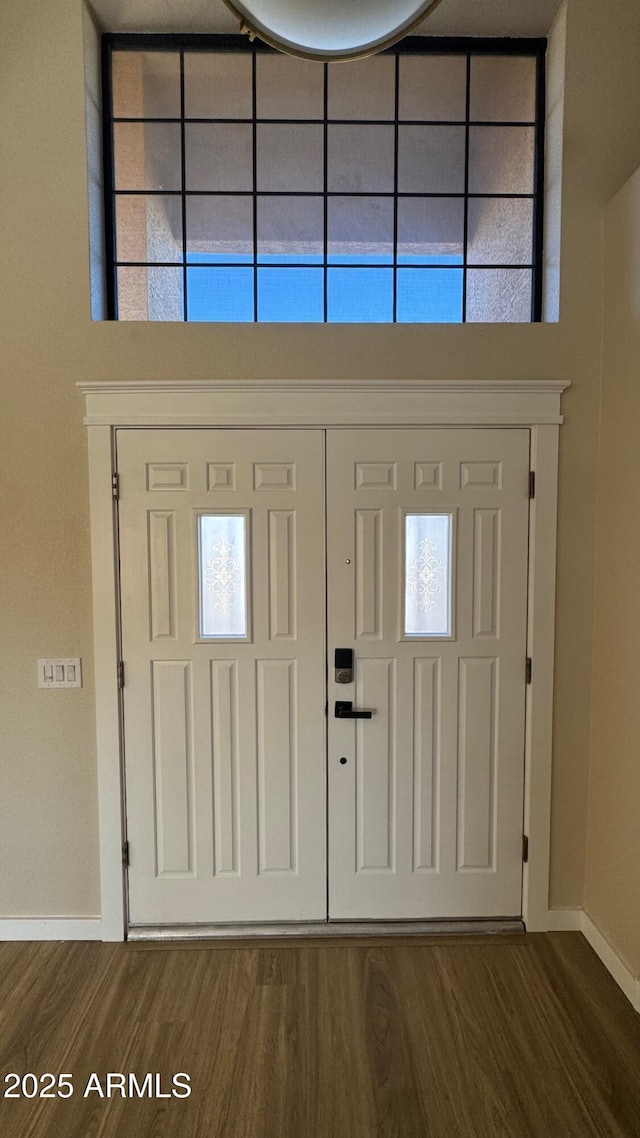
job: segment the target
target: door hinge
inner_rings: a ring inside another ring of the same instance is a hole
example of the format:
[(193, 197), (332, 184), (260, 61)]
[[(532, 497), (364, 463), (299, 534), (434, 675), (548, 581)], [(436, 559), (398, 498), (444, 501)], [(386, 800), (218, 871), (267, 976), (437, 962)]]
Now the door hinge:
[(129, 840), (124, 840), (122, 847), (122, 862), (124, 867), (128, 868), (130, 863), (130, 857)]
[(115, 472), (112, 476), (112, 496), (115, 502), (119, 500), (119, 474)]
[(125, 679), (124, 666), (124, 662), (120, 660), (117, 665), (117, 676), (118, 688), (122, 689), (124, 687)]
[(526, 661), (526, 684), (530, 685), (532, 681), (532, 658), (527, 656)]
[(523, 835), (522, 844), (522, 859), (523, 863), (527, 863), (529, 855), (529, 839), (527, 835)]
[(535, 488), (536, 476), (534, 471), (530, 471), (529, 476), (529, 498), (534, 500), (535, 496)]

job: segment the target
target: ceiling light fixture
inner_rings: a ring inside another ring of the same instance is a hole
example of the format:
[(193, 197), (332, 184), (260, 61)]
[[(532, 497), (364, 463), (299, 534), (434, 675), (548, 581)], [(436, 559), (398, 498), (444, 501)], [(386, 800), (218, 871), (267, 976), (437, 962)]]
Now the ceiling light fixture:
[(387, 0), (224, 0), (227, 5), (240, 21), (241, 29), (252, 39), (257, 36), (271, 46), (288, 54), (321, 61), (336, 61), (362, 58), (376, 53), (390, 46), (409, 33), (438, 6), (441, 0), (395, 0), (391, 3)]

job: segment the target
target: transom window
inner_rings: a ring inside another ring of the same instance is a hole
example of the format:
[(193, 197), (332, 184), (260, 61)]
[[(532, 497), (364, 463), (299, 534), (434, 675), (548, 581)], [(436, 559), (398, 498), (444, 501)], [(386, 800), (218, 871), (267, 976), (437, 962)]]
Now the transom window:
[(540, 319), (545, 41), (409, 39), (380, 55), (357, 62), (323, 64), (284, 56), (243, 37), (155, 37), (103, 36), (109, 316), (124, 320), (401, 323), (524, 322)]

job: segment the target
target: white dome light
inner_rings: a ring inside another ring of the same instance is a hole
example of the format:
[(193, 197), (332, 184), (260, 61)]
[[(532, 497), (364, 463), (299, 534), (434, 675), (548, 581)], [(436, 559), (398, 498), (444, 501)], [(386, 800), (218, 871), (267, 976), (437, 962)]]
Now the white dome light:
[(322, 61), (355, 59), (376, 53), (401, 39), (437, 7), (441, 0), (348, 0), (224, 0), (227, 5), (239, 19), (243, 30), (288, 54)]

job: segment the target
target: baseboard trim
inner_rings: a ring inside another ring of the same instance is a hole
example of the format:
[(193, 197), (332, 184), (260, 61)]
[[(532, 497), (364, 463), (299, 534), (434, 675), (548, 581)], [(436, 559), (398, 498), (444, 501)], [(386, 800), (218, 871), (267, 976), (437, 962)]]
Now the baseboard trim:
[(640, 1013), (640, 979), (634, 977), (621, 958), (587, 913), (583, 911), (581, 931), (587, 940), (636, 1011)]
[(583, 909), (552, 909), (548, 911), (547, 920), (547, 931), (582, 931), (582, 925)]
[(102, 922), (100, 918), (10, 918), (0, 919), (0, 941), (45, 941), (49, 940), (72, 941), (100, 941), (102, 937)]

